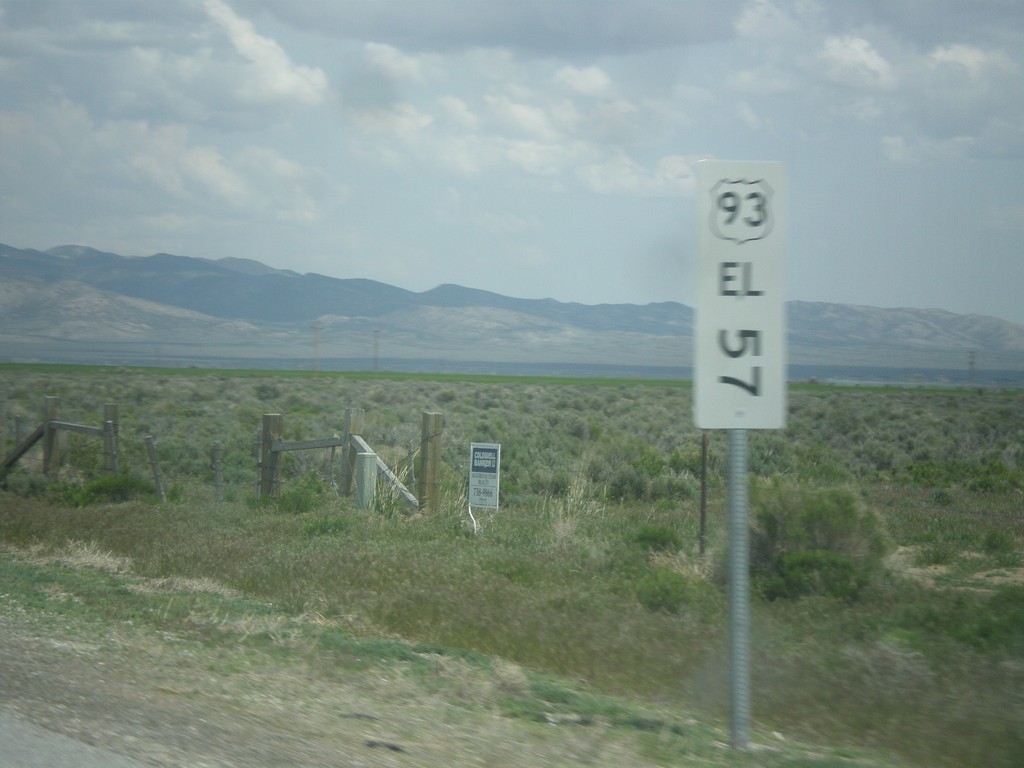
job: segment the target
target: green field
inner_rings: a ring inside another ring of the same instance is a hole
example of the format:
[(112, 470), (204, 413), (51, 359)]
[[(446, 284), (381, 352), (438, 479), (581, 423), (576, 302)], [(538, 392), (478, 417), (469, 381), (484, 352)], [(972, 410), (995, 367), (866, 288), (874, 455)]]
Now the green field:
[[(438, 653), (508, 681), (471, 705), (527, 722), (555, 716), (616, 723), (658, 743), (640, 752), (650, 764), (696, 764), (697, 745), (675, 725), (695, 719), (713, 729), (728, 723), (725, 562), (725, 434), (710, 433), (707, 552), (698, 554), (701, 436), (692, 424), (689, 382), (410, 375), (0, 366), (0, 393), (6, 393), (7, 449), (40, 423), (43, 395), (60, 397), (60, 420), (98, 425), (106, 402), (120, 408), (120, 474), (104, 477), (98, 438), (71, 433), (63, 466), (49, 479), (40, 475), (40, 450), (32, 449), (7, 476), (0, 497), (0, 538), (13, 552), (60, 553), (77, 546), (125, 560), (138, 578), (201, 578), (273, 609), (280, 623), (314, 615), (327, 627), (299, 643), (304, 658), (409, 657)], [(750, 765), (874, 765), (857, 750), (894, 764), (930, 766), (1018, 766), (1024, 755), (1024, 392), (861, 388), (802, 385), (791, 388), (786, 430), (750, 433), (753, 697), (754, 741), (789, 740), (829, 747), (827, 762), (787, 756)], [(444, 412), (442, 496), (438, 511), (412, 515), (381, 485), (372, 511), (334, 493), (329, 450), (287, 454), (279, 500), (257, 500), (254, 445), (263, 413), (283, 414), (285, 441), (324, 438), (341, 432), (345, 408), (365, 409), (364, 438), (405, 478), (424, 411)], [(501, 510), (472, 523), (465, 507), (469, 442), (502, 444)], [(217, 639), (216, 609), (188, 596), (163, 614), (146, 602), (109, 615)], [(143, 437), (152, 434), (169, 501), (156, 502)], [(210, 452), (215, 440), (223, 445), (224, 502), (215, 502)], [(267, 629), (261, 643), (296, 643)]]

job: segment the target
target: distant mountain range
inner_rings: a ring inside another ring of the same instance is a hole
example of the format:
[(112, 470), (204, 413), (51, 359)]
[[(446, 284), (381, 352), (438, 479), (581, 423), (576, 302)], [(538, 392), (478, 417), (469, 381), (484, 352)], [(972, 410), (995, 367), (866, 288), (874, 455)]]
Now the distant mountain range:
[[(160, 253), (149, 257), (127, 257), (82, 246), (63, 246), (46, 251), (24, 250), (0, 244), (0, 359), (130, 364), (328, 367), (350, 361), (456, 368), (469, 363), (500, 365), (558, 364), (681, 369), (691, 366), (693, 309), (677, 302), (591, 305), (515, 298), (450, 284), (418, 293), (367, 279), (340, 279), (276, 269), (246, 258), (211, 260)], [(787, 305), (791, 365), (1024, 371), (1024, 326), (985, 316), (956, 314), (940, 310), (890, 309), (823, 303), (791, 302)]]

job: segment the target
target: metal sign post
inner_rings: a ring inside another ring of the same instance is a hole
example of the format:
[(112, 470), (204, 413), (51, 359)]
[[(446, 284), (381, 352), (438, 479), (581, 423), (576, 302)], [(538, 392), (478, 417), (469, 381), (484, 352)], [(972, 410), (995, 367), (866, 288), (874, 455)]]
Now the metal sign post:
[(749, 603), (749, 549), (747, 475), (747, 434), (745, 429), (729, 429), (728, 434), (729, 551), (728, 555), (729, 637), (731, 668), (730, 696), (731, 708), (731, 744), (736, 749), (746, 749), (748, 745), (751, 714)]
[(749, 532), (747, 486), (747, 429), (773, 429), (785, 427), (786, 403), (784, 271), (786, 233), (784, 209), (786, 179), (782, 164), (703, 161), (697, 165), (697, 225), (698, 237), (697, 308), (695, 328), (694, 419), (700, 429), (727, 429), (728, 435), (729, 542), (728, 546), (731, 739), (734, 749), (748, 749), (750, 734)]

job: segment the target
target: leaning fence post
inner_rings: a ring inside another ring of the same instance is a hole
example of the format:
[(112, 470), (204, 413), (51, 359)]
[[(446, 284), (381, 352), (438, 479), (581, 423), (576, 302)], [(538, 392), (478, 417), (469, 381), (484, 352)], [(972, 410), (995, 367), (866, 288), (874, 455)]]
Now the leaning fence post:
[(417, 483), (417, 495), (420, 510), (436, 511), (439, 500), (439, 476), (444, 414), (436, 412), (423, 412), (421, 426), (421, 465)]
[(222, 445), (220, 441), (214, 441), (212, 448), (212, 461), (215, 479), (215, 498), (218, 503), (223, 501), (223, 488), (222, 465), (221, 461), (222, 453)]
[(57, 448), (56, 436), (57, 430), (51, 424), (57, 419), (60, 401), (58, 397), (44, 396), (44, 403), (43, 426), (44, 430), (43, 449), (43, 474), (49, 474), (55, 463)]
[(158, 496), (161, 503), (166, 503), (166, 496), (157, 464), (154, 439), (152, 435), (147, 435), (144, 439), (146, 445), (148, 457)]
[(358, 408), (350, 408), (345, 411), (343, 427), (342, 483), (341, 488), (343, 495), (350, 495), (353, 490), (356, 467), (356, 456), (357, 452), (353, 447), (351, 437), (355, 435), (362, 435), (363, 429), (364, 409)]
[(261, 457), (260, 498), (278, 498), (280, 490), (279, 471), (279, 453), (273, 450), (275, 442), (280, 441), (283, 430), (283, 418), (281, 414), (264, 414), (263, 419), (261, 446)]

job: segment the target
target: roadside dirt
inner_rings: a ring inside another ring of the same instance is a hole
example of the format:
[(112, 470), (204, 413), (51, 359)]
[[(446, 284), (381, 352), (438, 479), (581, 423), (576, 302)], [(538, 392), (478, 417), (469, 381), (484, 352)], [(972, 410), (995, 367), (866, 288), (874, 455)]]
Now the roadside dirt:
[[(525, 672), (514, 664), (500, 665), (485, 674), (456, 658), (430, 656), (430, 672), (397, 663), (371, 662), (355, 669), (332, 666), (334, 657), (311, 657), (308, 644), (300, 654), (281, 653), (290, 640), (284, 627), (267, 646), (245, 641), (247, 629), (230, 624), (238, 639), (219, 643), (200, 642), (195, 632), (159, 632), (150, 625), (80, 620), (64, 605), (82, 599), (41, 579), (18, 597), (16, 586), (0, 584), (0, 712), (87, 744), (157, 767), (215, 768), (402, 767), (490, 768), (587, 766), (624, 768), (676, 763), (682, 755), (694, 767), (777, 765), (822, 754), (796, 746), (775, 733), (772, 744), (752, 745), (752, 752), (741, 758), (727, 748), (725, 734), (691, 720), (684, 721), (682, 733), (633, 731), (570, 715), (549, 716), (546, 724), (505, 716), (496, 705), (508, 691), (525, 687)], [(214, 583), (176, 579), (146, 580), (130, 573), (130, 565), (83, 545), (46, 558), (0, 547), (0, 553), (51, 567), (98, 569), (124, 579), (135, 590), (171, 596), (192, 590), (228, 595)], [(189, 621), (229, 623), (227, 617), (191, 614)], [(307, 616), (291, 620), (320, 624), (322, 617)], [(870, 760), (850, 765), (877, 765)]]
[[(75, 739), (160, 766), (388, 765), (389, 761), (373, 756), (367, 743), (392, 738), (382, 726), (385, 715), (366, 715), (366, 719), (346, 721), (357, 712), (336, 711), (329, 727), (327, 701), (317, 701), (318, 681), (297, 679), (296, 671), (263, 673), (258, 683), (244, 665), (232, 674), (219, 674), (169, 638), (164, 649), (144, 639), (110, 635), (99, 643), (37, 634), (27, 627), (0, 616), (0, 698), (4, 711)], [(287, 695), (299, 687), (305, 690), (301, 701)]]
[(272, 766), (566, 766), (573, 765), (614, 766), (648, 765), (615, 729), (603, 727), (557, 727), (504, 717), (478, 702), (494, 695), (479, 689), (481, 683), (439, 658), (437, 674), (461, 684), (456, 699), (432, 693), (431, 684), (399, 667), (369, 667), (366, 672), (328, 674), (329, 680), (317, 676), (310, 664), (246, 647), (211, 647), (188, 639), (123, 625), (75, 626), (59, 615), (25, 610), (0, 587), (0, 711), (69, 737), (156, 766), (268, 768)]
[(935, 588), (950, 588), (983, 590), (1009, 585), (1024, 585), (1024, 567), (1009, 567), (975, 571), (966, 576), (957, 577), (961, 584), (950, 584), (951, 579), (954, 575), (954, 569), (948, 565), (915, 565), (920, 547), (901, 546), (886, 559), (886, 566), (892, 571), (903, 574), (921, 584)]

